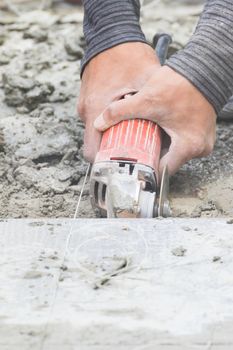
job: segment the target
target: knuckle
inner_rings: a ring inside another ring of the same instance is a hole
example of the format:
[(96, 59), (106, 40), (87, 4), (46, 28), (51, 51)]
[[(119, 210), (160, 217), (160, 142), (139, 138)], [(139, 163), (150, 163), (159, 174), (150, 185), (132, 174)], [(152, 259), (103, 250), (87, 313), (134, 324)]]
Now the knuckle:
[(117, 117), (114, 104), (111, 105), (107, 107), (107, 110), (106, 108), (104, 115), (105, 113), (105, 117), (106, 119), (110, 124), (115, 122), (117, 118)]
[(204, 154), (202, 155), (206, 156), (210, 155), (212, 152), (214, 148), (215, 142), (215, 140), (208, 140), (207, 144), (206, 142), (206, 146), (204, 152)]
[(199, 137), (195, 137), (188, 141), (188, 147), (189, 153), (192, 158), (200, 156), (205, 150), (205, 141), (202, 137), (198, 136)]
[(143, 96), (144, 101), (148, 103), (152, 103), (155, 99), (156, 98), (154, 93), (155, 92), (148, 88), (145, 88)]
[(207, 156), (212, 152), (214, 147), (215, 141), (214, 139), (211, 139), (203, 135), (200, 135), (200, 136), (193, 138), (191, 142), (189, 142), (190, 148), (190, 153), (193, 158), (196, 157)]

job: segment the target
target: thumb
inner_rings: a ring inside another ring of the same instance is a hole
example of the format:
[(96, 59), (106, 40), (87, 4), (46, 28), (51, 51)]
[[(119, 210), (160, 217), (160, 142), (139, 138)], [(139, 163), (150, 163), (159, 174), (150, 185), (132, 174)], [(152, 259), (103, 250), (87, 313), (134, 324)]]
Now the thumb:
[(123, 120), (130, 119), (140, 119), (144, 118), (149, 119), (146, 116), (140, 113), (143, 103), (141, 103), (142, 99), (141, 95), (138, 93), (136, 94), (121, 100), (113, 102), (105, 109), (103, 113), (98, 116), (94, 123), (94, 127), (99, 131), (103, 131), (116, 124)]

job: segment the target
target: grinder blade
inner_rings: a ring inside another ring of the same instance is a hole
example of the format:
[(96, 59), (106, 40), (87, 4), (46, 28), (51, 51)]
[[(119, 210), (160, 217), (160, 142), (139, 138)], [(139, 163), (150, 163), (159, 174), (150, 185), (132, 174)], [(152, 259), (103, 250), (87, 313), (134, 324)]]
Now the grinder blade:
[(171, 215), (171, 210), (169, 200), (168, 198), (169, 194), (169, 175), (167, 166), (165, 166), (163, 170), (163, 171), (160, 188), (160, 195), (158, 209), (158, 216), (163, 217), (170, 217)]

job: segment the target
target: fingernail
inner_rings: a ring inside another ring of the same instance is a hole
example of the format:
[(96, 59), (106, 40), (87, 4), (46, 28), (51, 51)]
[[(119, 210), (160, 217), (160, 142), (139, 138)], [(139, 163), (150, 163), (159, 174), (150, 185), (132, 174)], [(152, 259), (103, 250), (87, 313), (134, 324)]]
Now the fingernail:
[(103, 114), (101, 114), (94, 122), (94, 127), (99, 130), (105, 130), (106, 128), (106, 123), (104, 119)]

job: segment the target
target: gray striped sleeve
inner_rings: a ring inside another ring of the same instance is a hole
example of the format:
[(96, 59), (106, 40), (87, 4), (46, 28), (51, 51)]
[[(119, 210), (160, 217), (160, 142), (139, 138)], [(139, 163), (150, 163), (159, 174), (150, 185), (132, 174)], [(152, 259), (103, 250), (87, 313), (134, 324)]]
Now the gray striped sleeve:
[(82, 73), (85, 66), (90, 60), (92, 58), (99, 53), (107, 49), (122, 43), (131, 42), (147, 42), (139, 24), (140, 10), (140, 4), (139, 0), (83, 0), (84, 10), (84, 33), (87, 46), (84, 58), (82, 62)]
[[(219, 112), (233, 93), (233, 0), (207, 0), (204, 10), (194, 34), (185, 48), (174, 55), (167, 61), (167, 65), (188, 79), (207, 99), (213, 106), (218, 114)], [(84, 58), (82, 62), (82, 73), (86, 64), (97, 54), (107, 49), (122, 43), (135, 41), (146, 42), (139, 23), (140, 11), (140, 5), (139, 0), (83, 0), (85, 13), (84, 22), (84, 31), (87, 47)]]
[(185, 48), (174, 55), (168, 60), (167, 65), (185, 77), (198, 88), (201, 92), (213, 106), (218, 114), (233, 93), (233, 0), (210, 0), (206, 2), (204, 10), (194, 34)]

